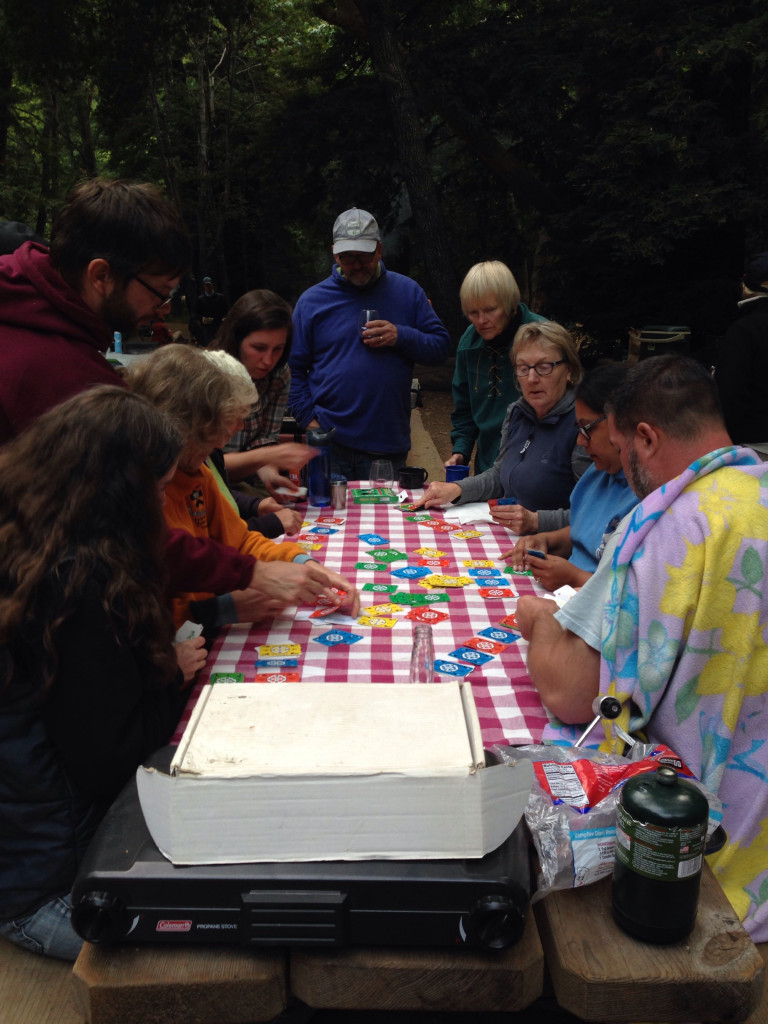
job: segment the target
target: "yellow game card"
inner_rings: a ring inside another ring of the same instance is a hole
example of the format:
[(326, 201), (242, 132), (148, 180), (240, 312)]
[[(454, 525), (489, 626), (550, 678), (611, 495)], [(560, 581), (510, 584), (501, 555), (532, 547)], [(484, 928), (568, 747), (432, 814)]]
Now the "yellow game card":
[(357, 620), (359, 624), (375, 627), (388, 628), (392, 628), (397, 624), (397, 620), (393, 618), (382, 617), (378, 616), (362, 616)]
[(462, 565), (468, 568), (491, 568), (494, 566), (494, 562), (490, 560), (470, 559), (462, 560)]
[(433, 557), (438, 558), (446, 555), (446, 552), (434, 548), (422, 547), (414, 550), (414, 553), (419, 554), (425, 557)]
[(461, 539), (470, 539), (480, 537), (484, 534), (476, 530), (467, 530), (467, 531), (454, 532), (454, 537)]
[(368, 616), (378, 616), (392, 614), (404, 610), (403, 606), (390, 603), (388, 604), (381, 604), (363, 608), (363, 612)]
[(258, 652), (259, 659), (283, 656), (299, 656), (301, 653), (301, 644), (288, 642), (268, 645), (259, 645)]

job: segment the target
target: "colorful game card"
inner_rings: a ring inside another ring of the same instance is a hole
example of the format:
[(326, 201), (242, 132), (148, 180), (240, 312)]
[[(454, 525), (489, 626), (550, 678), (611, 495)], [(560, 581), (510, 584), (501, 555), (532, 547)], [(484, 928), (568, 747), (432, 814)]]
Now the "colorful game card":
[(371, 533), (367, 534), (361, 534), (357, 536), (367, 544), (374, 546), (379, 545), (385, 545), (389, 543), (389, 539), (375, 533)]
[(464, 642), (463, 646), (473, 648), (479, 651), (491, 654), (497, 654), (506, 649), (506, 644), (497, 642), (484, 637), (474, 637)]
[(480, 537), (485, 535), (479, 531), (475, 530), (462, 530), (454, 533), (453, 537), (464, 540), (465, 539), (471, 539)]
[(448, 619), (450, 617), (445, 612), (441, 612), (429, 607), (422, 606), (413, 608), (409, 611), (405, 617), (406, 619), (418, 621), (431, 624), (435, 624)]
[(331, 535), (335, 534), (339, 532), (338, 530), (327, 526), (319, 526), (312, 527), (308, 532), (309, 534), (322, 535)]
[(461, 564), (466, 567), (470, 567), (474, 569), (488, 569), (494, 567), (494, 562), (490, 560), (476, 559), (466, 559), (468, 560), (463, 560)]
[(301, 655), (301, 645), (297, 643), (289, 642), (285, 643), (278, 643), (266, 645), (258, 645), (257, 650), (259, 659), (266, 659), (274, 657), (297, 657)]
[(446, 557), (442, 558), (437, 558), (434, 557), (430, 558), (421, 558), (417, 564), (421, 566), (426, 566), (440, 568), (447, 567), (450, 563), (450, 559)]
[(512, 575), (516, 575), (532, 577), (534, 575), (530, 569), (522, 570), (516, 569), (511, 566), (507, 566), (503, 569), (503, 573)]
[(479, 586), (486, 587), (500, 587), (504, 588), (509, 587), (510, 583), (509, 579), (501, 576), (491, 576), (489, 577), (476, 577), (475, 581)]
[(515, 613), (511, 613), (499, 620), (501, 626), (519, 631)]
[(397, 619), (378, 616), (362, 616), (357, 620), (359, 624), (361, 624), (379, 628), (393, 628), (397, 623)]
[(430, 513), (418, 513), (414, 515), (406, 516), (407, 521), (418, 523), (421, 523), (432, 520), (432, 517)]
[(397, 591), (397, 584), (370, 583), (369, 582), (364, 584), (362, 588), (363, 590), (374, 591), (380, 593), (393, 593)]
[(339, 629), (331, 630), (312, 638), (312, 642), (316, 642), (328, 647), (340, 645), (351, 645), (359, 641), (364, 639), (363, 635), (351, 633), (345, 630)]
[(411, 566), (405, 566), (390, 571), (391, 575), (398, 578), (409, 579), (421, 579), (432, 575), (431, 570), (425, 567)]
[(462, 646), (450, 652), (451, 657), (457, 658), (462, 661), (476, 665), (482, 665), (489, 661), (493, 660), (493, 656), (491, 655), (466, 646)]
[(301, 680), (299, 671), (285, 670), (275, 670), (271, 672), (256, 673), (254, 680), (255, 683), (297, 683)]
[(355, 564), (354, 568), (358, 570), (377, 571), (385, 571), (389, 570), (389, 566), (383, 563), (371, 562), (360, 562)]
[(296, 542), (303, 550), (308, 551), (314, 551), (322, 549), (323, 545), (320, 543), (315, 543), (305, 540), (297, 540)]
[(408, 555), (393, 548), (378, 548), (365, 552), (378, 562), (391, 562), (403, 560), (407, 560)]
[[(474, 566), (468, 570), (468, 575), (469, 575), (475, 578), (487, 578), (498, 574), (498, 570), (490, 567), (494, 564), (492, 562), (488, 562), (486, 567), (480, 567)], [(464, 565), (471, 564), (467, 562), (463, 562)]]
[(298, 668), (298, 660), (290, 658), (272, 658), (256, 660), (255, 665), (257, 671), (265, 671), (278, 668)]
[(470, 664), (461, 664), (457, 662), (442, 659), (434, 661), (434, 670), (437, 674), (459, 677), (463, 677), (474, 671), (474, 666)]
[(510, 588), (492, 587), (480, 587), (479, 592), (480, 596), (487, 600), (499, 599), (515, 597), (516, 596), (515, 591)]
[(511, 632), (510, 630), (492, 626), (490, 626), (480, 631), (478, 635), (490, 639), (499, 643), (511, 644), (520, 639), (519, 634)]
[(380, 604), (366, 607), (362, 609), (366, 616), (384, 616), (391, 615), (404, 610), (404, 606), (397, 604), (390, 603), (386, 604)]
[(414, 553), (421, 555), (424, 557), (434, 557), (439, 558), (447, 555), (447, 552), (435, 548), (427, 547), (422, 547), (414, 550)]
[(210, 685), (219, 684), (231, 684), (244, 682), (244, 677), (243, 673), (233, 672), (217, 672), (211, 674), (210, 681)]
[(316, 521), (317, 524), (322, 525), (343, 525), (346, 520), (342, 518), (329, 516), (319, 516)]

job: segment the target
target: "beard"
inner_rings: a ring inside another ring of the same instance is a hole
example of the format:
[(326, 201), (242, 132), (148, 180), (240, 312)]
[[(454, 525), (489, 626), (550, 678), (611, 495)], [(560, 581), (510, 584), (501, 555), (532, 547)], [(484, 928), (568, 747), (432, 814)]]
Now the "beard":
[(628, 467), (629, 471), (627, 475), (629, 484), (634, 493), (642, 500), (649, 494), (657, 488), (657, 485), (646, 467), (640, 464), (639, 460), (634, 447), (630, 446), (628, 450)]
[(110, 295), (102, 300), (99, 312), (100, 317), (112, 331), (119, 331), (125, 338), (129, 338), (138, 333), (139, 324), (137, 315), (135, 310), (125, 297), (125, 288), (116, 289)]

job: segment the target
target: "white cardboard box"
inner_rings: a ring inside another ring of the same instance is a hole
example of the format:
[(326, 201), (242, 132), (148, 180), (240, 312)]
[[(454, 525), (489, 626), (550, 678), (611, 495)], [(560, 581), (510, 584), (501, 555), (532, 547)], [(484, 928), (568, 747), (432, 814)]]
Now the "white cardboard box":
[(486, 767), (478, 719), (470, 684), (455, 680), (435, 685), (387, 684), (220, 684), (204, 688), (168, 773), (141, 766), (137, 773), (139, 794), (147, 825), (159, 849), (175, 864), (481, 857), (507, 839), (522, 815), (532, 783), (531, 762)]

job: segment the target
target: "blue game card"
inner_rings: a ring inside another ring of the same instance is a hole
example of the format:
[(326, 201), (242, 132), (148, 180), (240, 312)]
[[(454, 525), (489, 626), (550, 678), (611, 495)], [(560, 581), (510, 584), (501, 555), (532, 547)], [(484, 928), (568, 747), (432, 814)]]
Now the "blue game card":
[(351, 633), (341, 629), (330, 630), (312, 639), (314, 641), (329, 647), (344, 644), (351, 645), (365, 638), (362, 635)]
[(492, 577), (498, 574), (499, 570), (492, 568), (475, 568), (477, 567), (467, 569), (467, 575), (474, 577)]
[(493, 656), (471, 648), (462, 646), (448, 653), (452, 657), (457, 658), (462, 661), (471, 663), (475, 665), (481, 665), (491, 660)]
[(391, 575), (399, 578), (412, 579), (418, 579), (427, 576), (433, 575), (432, 570), (426, 567), (406, 566), (391, 571)]
[(443, 675), (448, 675), (458, 677), (464, 677), (474, 670), (474, 666), (445, 660), (436, 660), (434, 663), (434, 671)]
[(495, 626), (491, 626), (479, 631), (478, 635), (486, 637), (499, 643), (510, 644), (520, 640), (520, 635), (511, 631)]
[(374, 546), (377, 546), (389, 544), (389, 540), (381, 535), (374, 533), (367, 534), (362, 534), (357, 536), (367, 544)]

